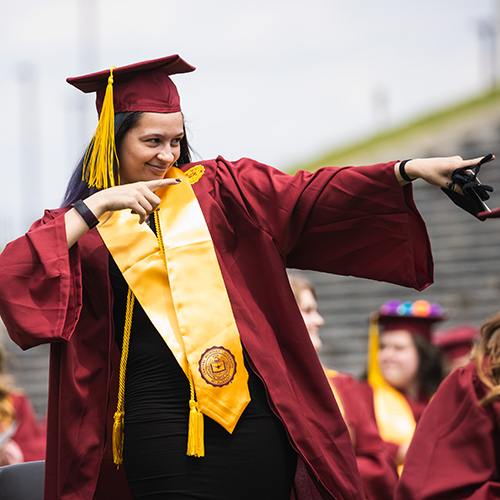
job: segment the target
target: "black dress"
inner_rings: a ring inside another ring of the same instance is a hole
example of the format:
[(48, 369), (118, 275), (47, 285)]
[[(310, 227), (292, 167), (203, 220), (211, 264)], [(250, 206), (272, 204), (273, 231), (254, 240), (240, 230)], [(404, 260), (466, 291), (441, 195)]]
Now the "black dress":
[[(298, 456), (291, 446), (284, 426), (270, 408), (263, 383), (246, 363), (249, 376), (249, 388), (251, 399), (231, 435), (216, 422), (204, 415), (205, 435), (205, 457), (199, 458), (186, 456), (189, 407), (189, 384), (187, 378), (169, 348), (151, 322), (139, 303), (135, 300), (126, 377), (124, 442), (124, 468), (133, 498), (153, 500), (160, 499), (267, 500), (289, 500)], [(113, 260), (110, 256), (110, 275), (114, 298), (114, 316), (116, 340), (121, 349), (128, 286)]]

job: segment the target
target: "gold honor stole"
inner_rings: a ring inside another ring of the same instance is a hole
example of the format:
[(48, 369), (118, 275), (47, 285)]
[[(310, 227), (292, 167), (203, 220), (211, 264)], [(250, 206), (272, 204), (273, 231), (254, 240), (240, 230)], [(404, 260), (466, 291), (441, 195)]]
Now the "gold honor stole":
[(248, 387), (248, 375), (244, 363), (241, 341), (208, 227), (188, 177), (179, 169), (173, 167), (168, 170), (166, 177), (183, 179), (180, 184), (159, 189), (156, 193), (161, 199), (159, 217), (163, 235), (166, 261), (164, 261), (155, 235), (147, 225), (138, 223), (138, 216), (127, 209), (104, 214), (98, 227), (99, 233), (132, 291), (151, 321), (175, 356), (186, 375), (191, 371), (200, 411), (220, 424), (231, 433), (250, 399)]
[(416, 425), (412, 410), (405, 398), (401, 393), (387, 383), (382, 376), (378, 364), (377, 355), (379, 348), (378, 319), (371, 318), (370, 322), (369, 345), (368, 381), (373, 390), (375, 414), (380, 435), (383, 440), (400, 445), (407, 444), (411, 441)]
[(357, 446), (356, 445), (356, 431), (346, 417), (344, 404), (341, 397), (332, 380), (330, 379), (335, 379), (339, 374), (339, 372), (335, 370), (329, 368), (323, 367), (325, 374), (326, 375), (331, 388), (335, 399), (341, 413), (341, 415), (348, 430), (353, 447)]
[(329, 368), (323, 367), (323, 369), (327, 378), (335, 399), (340, 411), (342, 416), (345, 421), (345, 412), (342, 400), (340, 396), (331, 379), (338, 377), (338, 371)]

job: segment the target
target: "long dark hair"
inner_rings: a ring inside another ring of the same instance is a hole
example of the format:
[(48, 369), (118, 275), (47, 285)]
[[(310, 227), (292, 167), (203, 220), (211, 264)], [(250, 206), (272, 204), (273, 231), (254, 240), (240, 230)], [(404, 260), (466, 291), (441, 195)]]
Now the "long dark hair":
[[(84, 155), (82, 155), (73, 172), (68, 183), (61, 206), (63, 207), (72, 205), (79, 200), (83, 200), (98, 191), (95, 187), (89, 188), (85, 180), (82, 180), (82, 174)], [(116, 149), (119, 150), (121, 142), (127, 132), (136, 126), (143, 112), (138, 111), (136, 112), (129, 112), (117, 113), (115, 116), (115, 141)], [(184, 130), (184, 135), (180, 143), (181, 151), (177, 164), (179, 166), (187, 164), (191, 162), (191, 149), (188, 142), (185, 126), (183, 126)], [(118, 166), (115, 159), (113, 169), (114, 173), (115, 183), (118, 184)]]
[(419, 363), (418, 374), (420, 385), (420, 389), (429, 397), (433, 395), (444, 378), (445, 374), (444, 365), (442, 355), (438, 348), (420, 335), (415, 333), (412, 333), (413, 342), (417, 350), (419, 358)]

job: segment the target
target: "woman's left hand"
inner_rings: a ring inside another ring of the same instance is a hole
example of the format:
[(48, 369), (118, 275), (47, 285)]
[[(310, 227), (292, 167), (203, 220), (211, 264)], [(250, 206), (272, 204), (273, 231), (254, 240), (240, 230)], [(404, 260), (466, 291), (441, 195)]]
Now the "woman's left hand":
[[(451, 177), (454, 170), (464, 167), (474, 167), (483, 157), (468, 160), (464, 160), (459, 156), (448, 157), (419, 159), (413, 159), (407, 162), (405, 166), (405, 173), (412, 179), (420, 178), (433, 185), (450, 188), (452, 185), (452, 181)], [(395, 175), (400, 185), (404, 185), (408, 182), (403, 180), (399, 171), (400, 161), (395, 166)], [(462, 192), (458, 186), (453, 186), (453, 189), (458, 192)], [(492, 160), (495, 158), (493, 155)]]

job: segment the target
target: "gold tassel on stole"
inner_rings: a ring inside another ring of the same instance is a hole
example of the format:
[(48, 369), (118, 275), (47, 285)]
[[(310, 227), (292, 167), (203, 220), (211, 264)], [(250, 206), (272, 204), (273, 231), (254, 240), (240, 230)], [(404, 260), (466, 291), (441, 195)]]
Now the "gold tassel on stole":
[(188, 435), (187, 456), (202, 457), (205, 455), (204, 444), (204, 423), (203, 414), (199, 410), (197, 401), (195, 399), (194, 385), (192, 381), (192, 375), (188, 366), (190, 389), (190, 397), (189, 406), (190, 408), (188, 430)]

